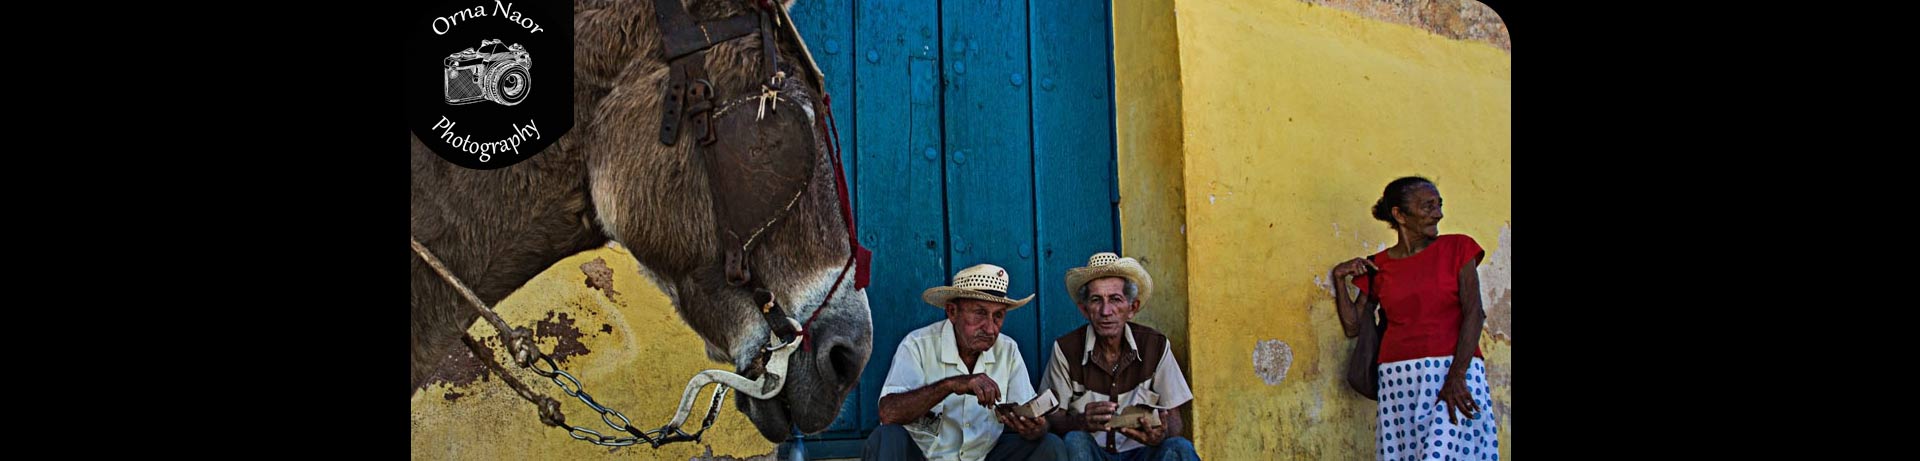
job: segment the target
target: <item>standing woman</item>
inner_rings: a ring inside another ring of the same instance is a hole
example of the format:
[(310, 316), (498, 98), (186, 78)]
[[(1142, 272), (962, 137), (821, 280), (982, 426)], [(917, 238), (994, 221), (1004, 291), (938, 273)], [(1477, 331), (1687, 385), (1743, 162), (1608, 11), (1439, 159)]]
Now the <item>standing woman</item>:
[[(1374, 217), (1389, 224), (1398, 233), (1398, 244), (1368, 258), (1357, 258), (1334, 265), (1337, 310), (1345, 335), (1351, 338), (1362, 328), (1372, 328), (1371, 307), (1363, 305), (1368, 293), (1377, 298), (1388, 327), (1379, 349), (1378, 427), (1377, 442), (1379, 460), (1498, 460), (1496, 424), (1486, 411), (1491, 405), (1485, 367), (1478, 345), (1484, 319), (1477, 270), (1485, 251), (1470, 237), (1458, 234), (1440, 235), (1437, 225), (1443, 217), (1441, 195), (1433, 183), (1423, 177), (1404, 177), (1391, 182), (1371, 210)], [(1349, 280), (1362, 291), (1360, 300), (1349, 293), (1344, 281)]]

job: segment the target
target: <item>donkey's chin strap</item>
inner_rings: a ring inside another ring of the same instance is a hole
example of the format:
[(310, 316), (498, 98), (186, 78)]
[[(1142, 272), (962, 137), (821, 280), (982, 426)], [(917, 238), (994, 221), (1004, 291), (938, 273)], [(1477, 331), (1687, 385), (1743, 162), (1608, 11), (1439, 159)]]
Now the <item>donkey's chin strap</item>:
[[(770, 328), (768, 345), (763, 350), (769, 357), (763, 372), (758, 379), (751, 379), (725, 370), (711, 369), (697, 373), (688, 383), (674, 417), (667, 428), (679, 428), (690, 415), (693, 403), (701, 389), (711, 384), (720, 384), (714, 392), (724, 394), (729, 387), (755, 399), (769, 399), (779, 394), (784, 387), (790, 357), (800, 344), (799, 337), (780, 345), (779, 338)], [(797, 330), (802, 327), (790, 318), (785, 319)]]

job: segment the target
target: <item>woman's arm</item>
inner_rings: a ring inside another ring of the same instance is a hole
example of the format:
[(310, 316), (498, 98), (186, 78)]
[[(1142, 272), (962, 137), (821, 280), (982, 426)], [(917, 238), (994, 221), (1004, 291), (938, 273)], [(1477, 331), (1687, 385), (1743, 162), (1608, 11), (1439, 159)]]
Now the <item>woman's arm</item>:
[(1480, 410), (1465, 386), (1465, 374), (1470, 367), (1473, 353), (1477, 348), (1485, 317), (1483, 309), (1477, 270), (1479, 258), (1476, 257), (1464, 264), (1459, 273), (1459, 295), (1462, 318), (1453, 359), (1438, 399), (1450, 405), (1449, 420), (1457, 423), (1453, 410), (1457, 410), (1471, 420)]
[[(1362, 320), (1361, 309), (1363, 302), (1348, 292), (1349, 279), (1354, 276), (1378, 270), (1371, 262), (1364, 258), (1356, 258), (1351, 260), (1337, 264), (1330, 272), (1335, 291), (1336, 310), (1345, 336), (1349, 338), (1357, 337)], [(1371, 321), (1370, 317), (1365, 320)]]

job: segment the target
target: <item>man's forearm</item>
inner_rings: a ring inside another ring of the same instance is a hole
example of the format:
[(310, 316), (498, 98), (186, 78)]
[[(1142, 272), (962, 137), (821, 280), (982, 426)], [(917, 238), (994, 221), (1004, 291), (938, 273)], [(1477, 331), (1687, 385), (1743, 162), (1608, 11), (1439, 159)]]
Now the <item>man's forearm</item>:
[(880, 399), (879, 419), (882, 424), (905, 424), (918, 419), (941, 401), (954, 393), (950, 390), (952, 377), (933, 382), (926, 386), (909, 391), (885, 396)]

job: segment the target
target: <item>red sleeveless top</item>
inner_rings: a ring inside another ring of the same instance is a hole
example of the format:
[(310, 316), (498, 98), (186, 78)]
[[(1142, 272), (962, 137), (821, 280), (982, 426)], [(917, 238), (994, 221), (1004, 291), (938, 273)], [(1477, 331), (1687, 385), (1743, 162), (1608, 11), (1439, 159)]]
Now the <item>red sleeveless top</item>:
[[(1467, 264), (1477, 262), (1485, 251), (1470, 237), (1459, 234), (1440, 235), (1430, 246), (1410, 257), (1393, 260), (1383, 251), (1370, 258), (1381, 271), (1375, 276), (1378, 286), (1377, 293), (1365, 275), (1354, 277), (1353, 282), (1360, 290), (1377, 294), (1389, 325), (1380, 347), (1379, 364), (1426, 357), (1453, 356), (1459, 336), (1462, 316), (1459, 288), (1460, 269)], [(1482, 356), (1476, 343), (1473, 356)]]

